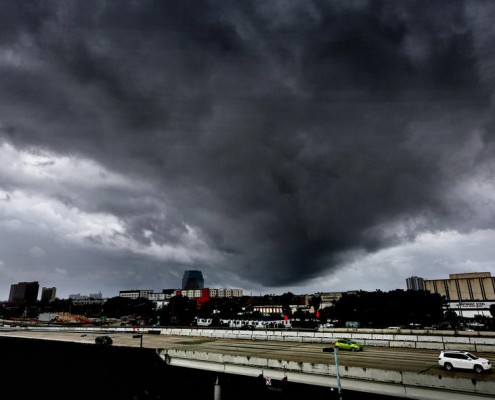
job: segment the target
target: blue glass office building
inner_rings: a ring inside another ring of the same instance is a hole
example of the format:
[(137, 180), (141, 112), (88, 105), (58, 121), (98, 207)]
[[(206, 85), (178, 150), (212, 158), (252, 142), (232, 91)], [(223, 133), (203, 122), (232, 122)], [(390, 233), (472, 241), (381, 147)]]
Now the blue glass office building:
[(203, 289), (204, 287), (204, 281), (203, 276), (201, 271), (197, 270), (187, 270), (189, 271), (185, 271), (183, 276), (182, 283), (182, 289), (188, 289), (186, 290), (195, 289)]

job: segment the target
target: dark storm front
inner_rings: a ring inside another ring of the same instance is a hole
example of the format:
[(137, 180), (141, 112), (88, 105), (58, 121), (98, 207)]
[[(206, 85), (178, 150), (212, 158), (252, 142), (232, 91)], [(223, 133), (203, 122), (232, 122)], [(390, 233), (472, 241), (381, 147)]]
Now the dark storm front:
[[(339, 399), (336, 379), (329, 376), (329, 387), (305, 385), (283, 380), (274, 380), (266, 379), (261, 371), (258, 377), (249, 377), (167, 366), (159, 356), (151, 349), (117, 347), (11, 338), (0, 338), (0, 348), (3, 360), (2, 377), (3, 384), (8, 386), (17, 400), (37, 399), (42, 395), (55, 400), (95, 400), (104, 399), (127, 400), (184, 398), (189, 399), (198, 397), (207, 400), (241, 400), (304, 399), (308, 397), (323, 399)], [(360, 392), (351, 392), (343, 390), (341, 394), (342, 400), (399, 400), (394, 397), (373, 395)]]

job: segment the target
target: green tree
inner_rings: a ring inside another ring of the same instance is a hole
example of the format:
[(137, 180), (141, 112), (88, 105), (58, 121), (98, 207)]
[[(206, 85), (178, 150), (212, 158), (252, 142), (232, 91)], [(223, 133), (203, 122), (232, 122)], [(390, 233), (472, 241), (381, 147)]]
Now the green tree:
[(53, 302), (42, 304), (42, 311), (51, 312), (49, 311), (56, 312), (71, 312), (72, 307), (73, 303), (72, 299), (62, 299), (56, 298)]
[(428, 326), (442, 322), (444, 318), (443, 311), (445, 303), (445, 299), (438, 295), (426, 291), (398, 290), (383, 292), (379, 290), (372, 292), (360, 291), (356, 293), (344, 293), (340, 299), (333, 302), (333, 306), (323, 315), (328, 318), (341, 321), (341, 325), (346, 321), (358, 321), (362, 327), (381, 328), (392, 326), (408, 325), (412, 323)]
[(178, 295), (171, 298), (171, 299), (167, 306), (158, 311), (158, 315), (160, 319), (160, 324), (166, 326), (190, 326), (197, 313), (196, 303), (196, 299), (190, 299), (182, 295)]
[(449, 325), (451, 329), (456, 329), (459, 327), (460, 323), (460, 319), (456, 312), (455, 311), (451, 309), (447, 309), (444, 314), (444, 318), (445, 320)]
[(312, 306), (315, 312), (318, 310), (319, 310), (321, 302), (322, 301), (321, 296), (318, 296), (316, 295), (309, 298), (308, 303), (311, 307)]
[(155, 306), (153, 302), (145, 298), (131, 299), (118, 296), (116, 297), (110, 298), (102, 305), (102, 315), (112, 318), (128, 317), (132, 319), (136, 322), (141, 322), (145, 324), (149, 324), (151, 320), (155, 320)]
[(291, 305), (297, 305), (299, 301), (298, 296), (295, 295), (291, 292), (286, 292), (280, 296), (280, 305), (282, 305), (283, 314), (289, 317), (289, 318), (292, 316)]

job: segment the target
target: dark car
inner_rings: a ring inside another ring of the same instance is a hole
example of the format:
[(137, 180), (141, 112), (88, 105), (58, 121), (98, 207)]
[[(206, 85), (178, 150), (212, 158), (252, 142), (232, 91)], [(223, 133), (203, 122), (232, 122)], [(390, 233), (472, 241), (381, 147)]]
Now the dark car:
[(102, 345), (111, 345), (113, 342), (112, 338), (109, 336), (99, 336), (95, 338), (95, 344)]

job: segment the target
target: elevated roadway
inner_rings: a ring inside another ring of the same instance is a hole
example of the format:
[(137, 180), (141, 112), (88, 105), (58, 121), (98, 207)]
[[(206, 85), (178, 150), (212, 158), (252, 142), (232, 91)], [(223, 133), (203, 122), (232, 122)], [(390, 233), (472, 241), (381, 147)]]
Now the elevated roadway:
[[(136, 332), (103, 331), (87, 332), (15, 330), (2, 330), (0, 334), (2, 336), (83, 343), (94, 345), (96, 336), (106, 334), (112, 337), (114, 346), (139, 347), (152, 348), (169, 365), (256, 377), (262, 374), (267, 378), (279, 380), (285, 377), (288, 381), (312, 385), (336, 387), (339, 380), (342, 389), (387, 395), (413, 399), (436, 400), (477, 400), (495, 398), (495, 373), (493, 369), (480, 374), (469, 371), (447, 371), (439, 367), (437, 363), (439, 351), (435, 349), (397, 348), (374, 346), (367, 346), (363, 352), (351, 352), (339, 351), (337, 356), (322, 350), (330, 345), (322, 343), (264, 340), (246, 340), (227, 338), (196, 336), (183, 336), (164, 334), (160, 331), (152, 333), (139, 333), (144, 336), (136, 338)], [(476, 352), (477, 355), (493, 360), (494, 353)]]

